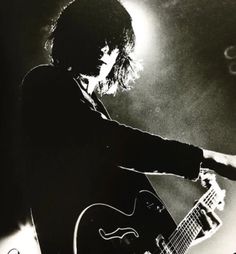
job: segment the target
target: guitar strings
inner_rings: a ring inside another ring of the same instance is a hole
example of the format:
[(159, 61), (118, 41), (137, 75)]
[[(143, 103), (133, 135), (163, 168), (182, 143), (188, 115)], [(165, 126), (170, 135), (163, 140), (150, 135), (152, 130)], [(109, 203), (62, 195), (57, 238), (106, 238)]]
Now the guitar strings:
[[(191, 216), (190, 214), (190, 221), (192, 225), (193, 231), (194, 234), (192, 235), (190, 240), (189, 242), (191, 243), (193, 239), (197, 236), (202, 228), (202, 224), (199, 218), (201, 215), (200, 211), (201, 209), (198, 205), (197, 207), (193, 209), (192, 214), (195, 216)], [(216, 195), (214, 192), (215, 191), (211, 191), (203, 200), (207, 206), (208, 204), (209, 208), (211, 204), (213, 204), (212, 200), (214, 200)], [(189, 246), (191, 244), (187, 245), (186, 243), (183, 243), (184, 248), (181, 248), (180, 249), (181, 252), (185, 252), (185, 251)], [(197, 223), (197, 225), (194, 224)], [(184, 250), (182, 251), (181, 251), (182, 249)], [(187, 235), (189, 235), (188, 233)]]
[[(183, 228), (182, 226), (182, 231), (179, 235), (182, 237), (181, 241), (178, 241), (175, 248), (178, 252), (179, 253), (183, 253), (187, 250), (193, 239), (197, 236), (200, 231), (202, 227), (201, 223), (198, 217), (199, 217), (200, 213), (201, 212), (197, 211), (201, 209), (197, 206), (197, 207), (192, 209), (192, 212), (195, 217), (190, 214), (190, 216), (188, 216), (187, 215), (186, 222)], [(207, 200), (211, 201), (211, 197), (215, 194), (211, 191), (210, 192), (203, 200), (207, 203)], [(189, 235), (188, 231), (190, 231), (190, 233), (192, 229), (192, 234), (193, 235)], [(189, 221), (187, 221), (188, 220), (190, 220), (190, 227), (188, 224)], [(187, 228), (189, 230), (184, 230)], [(197, 224), (195, 223), (198, 222)], [(187, 237), (187, 241), (186, 239)]]
[[(199, 232), (199, 225), (195, 222), (197, 222), (197, 220), (191, 213), (187, 218), (185, 224), (185, 225), (182, 229), (180, 235), (182, 239), (179, 239), (181, 240), (177, 242), (176, 247), (179, 253), (184, 253), (187, 248), (188, 248), (192, 241)], [(198, 208), (196, 208), (192, 210), (194, 211)]]
[[(179, 229), (178, 228), (171, 234), (169, 242), (166, 244), (166, 248), (163, 249), (160, 254), (169, 249), (174, 251), (178, 253), (183, 253), (187, 250), (191, 243), (194, 238), (195, 240), (195, 238), (202, 228), (202, 225), (199, 219), (200, 215), (201, 216), (200, 212), (200, 208), (201, 207), (197, 206), (192, 209), (192, 210), (189, 215), (187, 215), (185, 220), (180, 224)], [(198, 201), (202, 201), (211, 208), (210, 205), (214, 203), (215, 202), (213, 202), (216, 196), (216, 194), (213, 189), (211, 189)], [(191, 223), (189, 225), (189, 219)], [(190, 234), (188, 233), (192, 233), (192, 235)], [(193, 215), (190, 214), (193, 213)]]
[[(186, 243), (186, 241), (181, 243), (176, 246), (176, 249), (178, 249), (178, 253), (184, 253), (188, 248), (193, 239), (196, 237), (202, 228), (202, 225), (200, 220), (199, 219), (200, 215), (201, 217), (200, 211), (200, 207), (196, 206), (198, 207), (194, 208), (192, 212), (195, 217), (191, 216), (191, 213), (190, 215), (190, 219), (192, 220), (191, 224), (190, 229), (192, 228), (194, 234), (190, 237)], [(210, 206), (211, 203), (213, 203), (212, 200), (215, 199), (216, 193), (215, 195), (214, 191), (211, 191), (203, 200), (206, 204)], [(185, 232), (186, 236), (190, 236), (189, 235), (188, 233), (184, 231), (186, 227), (186, 225), (184, 229), (183, 227), (183, 235)], [(194, 224), (198, 221), (197, 225)], [(187, 225), (187, 226), (189, 230), (189, 225)], [(185, 236), (183, 239), (183, 241), (185, 237), (186, 238)], [(179, 246), (180, 244), (180, 248)]]

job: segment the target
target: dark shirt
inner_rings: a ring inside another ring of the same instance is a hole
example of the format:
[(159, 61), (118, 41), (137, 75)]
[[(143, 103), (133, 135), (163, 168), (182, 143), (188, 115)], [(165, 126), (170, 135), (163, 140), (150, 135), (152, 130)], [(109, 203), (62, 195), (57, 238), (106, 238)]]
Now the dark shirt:
[(70, 72), (51, 66), (39, 66), (28, 73), (23, 81), (21, 102), (22, 108), (22, 163), (25, 174), (24, 183), (40, 238), (44, 249), (48, 245), (63, 249), (65, 244), (72, 241), (73, 228), (77, 218), (81, 211), (91, 204), (97, 202), (107, 203), (127, 212), (131, 209), (135, 197), (139, 190), (147, 189), (153, 191), (146, 177), (143, 172), (164, 172), (179, 175), (191, 179), (197, 178), (202, 157), (202, 150), (194, 146), (164, 139), (160, 137), (123, 125), (111, 120), (103, 105), (96, 95), (91, 95), (96, 105), (88, 101), (83, 94), (79, 83), (71, 76)]

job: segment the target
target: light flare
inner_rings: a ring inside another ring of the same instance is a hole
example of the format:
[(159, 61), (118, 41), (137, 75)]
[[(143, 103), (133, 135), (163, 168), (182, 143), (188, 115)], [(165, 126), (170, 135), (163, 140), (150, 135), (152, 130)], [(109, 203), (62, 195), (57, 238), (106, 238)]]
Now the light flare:
[(132, 19), (132, 23), (136, 38), (136, 43), (135, 50), (134, 54), (138, 55), (142, 55), (145, 54), (150, 47), (151, 45), (151, 40), (153, 33), (153, 29), (151, 20), (152, 16), (146, 9), (145, 6), (141, 6), (140, 4), (129, 1), (123, 1), (122, 3), (129, 13)]

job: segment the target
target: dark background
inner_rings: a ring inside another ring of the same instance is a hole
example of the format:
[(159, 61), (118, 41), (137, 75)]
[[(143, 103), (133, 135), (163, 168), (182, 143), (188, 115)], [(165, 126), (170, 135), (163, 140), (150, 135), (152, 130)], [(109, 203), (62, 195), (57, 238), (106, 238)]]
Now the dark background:
[[(155, 133), (168, 138), (178, 140), (221, 152), (236, 154), (236, 99), (236, 58), (231, 60), (236, 53), (236, 49), (231, 47), (226, 58), (225, 50), (231, 46), (236, 45), (236, 1), (229, 0), (126, 0), (125, 3), (131, 3), (134, 8), (129, 11), (136, 13), (137, 8), (142, 11), (149, 30), (140, 31), (145, 39), (142, 51), (136, 52), (136, 56), (142, 59), (143, 70), (131, 91), (119, 93), (115, 96), (103, 96), (102, 98), (114, 119), (132, 126)], [(15, 157), (17, 150), (15, 135), (17, 130), (16, 120), (17, 110), (18, 86), (25, 73), (34, 66), (48, 61), (47, 52), (43, 49), (50, 23), (60, 8), (68, 1), (50, 0), (14, 0), (1, 2), (1, 21), (0, 46), (2, 50), (0, 83), (1, 87), (1, 164), (3, 201), (6, 192), (11, 195), (14, 202), (7, 202), (11, 211), (15, 208), (16, 200), (21, 200), (20, 193), (15, 186), (12, 171), (17, 169)], [(219, 182), (227, 191), (225, 210), (219, 214), (224, 224), (219, 232), (205, 243), (191, 249), (189, 253), (203, 253), (226, 254), (236, 252), (236, 203), (235, 199), (236, 183), (218, 177)], [(176, 220), (180, 221), (191, 207), (195, 198), (199, 197), (203, 191), (198, 184), (171, 176), (152, 176), (151, 179), (158, 192), (166, 202)]]

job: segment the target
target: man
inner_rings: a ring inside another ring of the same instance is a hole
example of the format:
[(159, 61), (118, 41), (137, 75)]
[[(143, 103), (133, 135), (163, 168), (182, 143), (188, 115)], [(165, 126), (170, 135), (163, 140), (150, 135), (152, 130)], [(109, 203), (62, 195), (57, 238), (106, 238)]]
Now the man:
[[(236, 179), (236, 166), (235, 157), (209, 151), (190, 145), (164, 139), (160, 137), (134, 129), (111, 120), (101, 101), (96, 96), (95, 91), (102, 93), (109, 93), (118, 89), (127, 89), (129, 81), (134, 79), (136, 75), (136, 65), (130, 55), (134, 49), (135, 39), (130, 16), (118, 0), (79, 0), (71, 3), (62, 11), (49, 38), (49, 46), (51, 46), (51, 64), (36, 67), (27, 74), (22, 84), (22, 166), (24, 174), (23, 184), (28, 197), (43, 254), (52, 253), (71, 254), (72, 250), (74, 228), (78, 217), (87, 207), (94, 203), (105, 203), (115, 207), (126, 213), (131, 211), (135, 197), (140, 190), (154, 191), (143, 173), (150, 172), (175, 174), (193, 180), (198, 178), (200, 166), (209, 168), (231, 179)], [(213, 223), (217, 221), (211, 216)]]

